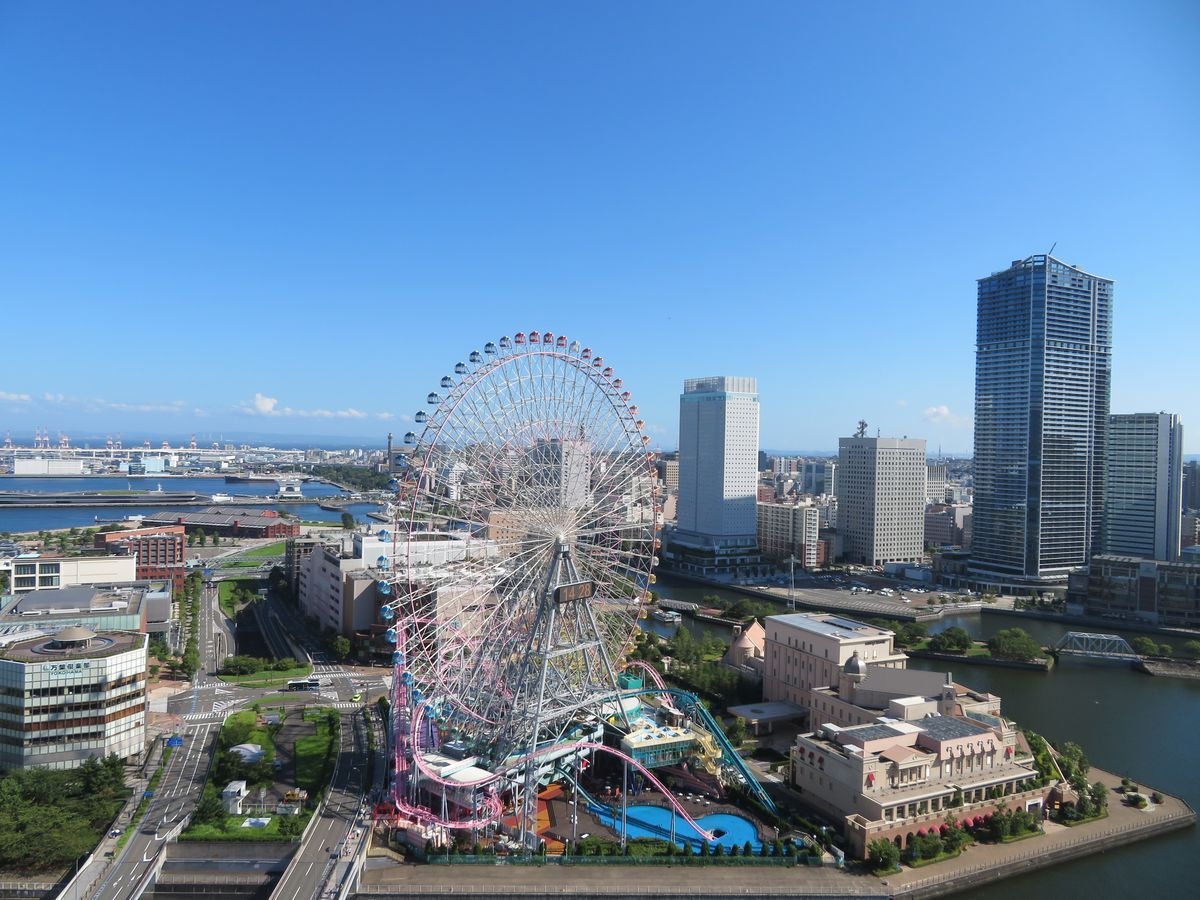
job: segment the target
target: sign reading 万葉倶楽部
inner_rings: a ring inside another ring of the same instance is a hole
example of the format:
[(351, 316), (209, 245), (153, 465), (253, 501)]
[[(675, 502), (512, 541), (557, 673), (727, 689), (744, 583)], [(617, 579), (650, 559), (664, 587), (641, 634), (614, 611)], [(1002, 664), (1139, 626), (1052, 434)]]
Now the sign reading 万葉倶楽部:
[(86, 670), (90, 669), (90, 661), (73, 661), (69, 662), (49, 663), (42, 665), (42, 671), (47, 674), (58, 677), (78, 674)]

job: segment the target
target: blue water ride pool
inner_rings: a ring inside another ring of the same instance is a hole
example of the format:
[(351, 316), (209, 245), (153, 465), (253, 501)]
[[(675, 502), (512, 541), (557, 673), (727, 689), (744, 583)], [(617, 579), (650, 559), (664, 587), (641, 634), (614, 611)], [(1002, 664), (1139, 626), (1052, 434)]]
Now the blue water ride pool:
[[(671, 836), (671, 819), (675, 817), (675, 841), (681, 847), (688, 842), (697, 850), (704, 840), (690, 824), (672, 810), (658, 806), (632, 805), (626, 810), (626, 833), (629, 838), (645, 837), (669, 840)], [(742, 848), (748, 840), (756, 853), (762, 851), (756, 823), (744, 817), (728, 813), (715, 813), (693, 818), (700, 826), (713, 834), (715, 839), (709, 845), (721, 844), (728, 849), (734, 846)], [(621, 826), (621, 813), (604, 808), (596, 810), (598, 817), (607, 825), (619, 833)]]

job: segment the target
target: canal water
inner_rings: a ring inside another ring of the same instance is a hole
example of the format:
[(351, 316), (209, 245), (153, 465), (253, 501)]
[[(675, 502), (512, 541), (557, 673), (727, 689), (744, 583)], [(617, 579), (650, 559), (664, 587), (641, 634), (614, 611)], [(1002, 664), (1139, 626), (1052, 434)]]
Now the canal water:
[[(175, 477), (150, 475), (130, 477), (66, 477), (40, 478), (0, 476), (0, 492), (33, 492), (152, 491), (161, 487), (163, 491), (190, 491), (207, 495), (222, 493), (230, 495), (236, 505), (238, 497), (263, 497), (277, 493), (278, 485), (274, 482), (226, 483), (223, 477)], [(0, 532), (14, 533), (75, 527), (89, 527), (129, 515), (147, 515), (165, 510), (195, 511), (203, 507), (155, 504), (148, 496), (146, 506), (130, 507), (93, 507), (0, 509)], [(314, 502), (281, 504), (277, 507), (305, 521), (340, 522), (342, 510), (324, 510)], [(318, 481), (306, 481), (301, 484), (301, 495), (314, 501), (343, 493), (337, 486)], [(353, 504), (344, 508), (361, 523), (371, 522), (366, 513), (379, 510), (374, 504)]]
[[(1071, 740), (1081, 745), (1094, 765), (1186, 800), (1194, 809), (1200, 809), (1200, 681), (1148, 676), (1123, 664), (1065, 659), (1050, 673), (962, 665), (949, 667), (959, 683), (1001, 695), (1005, 716), (1057, 743)], [(1193, 867), (1200, 854), (1200, 830), (1194, 828), (1148, 840), (972, 890), (970, 896), (979, 900), (1011, 900), (1013, 896), (1090, 897), (1182, 897), (1198, 895)], [(1044, 645), (1053, 644), (1068, 631), (1088, 631), (1087, 627), (1025, 619), (1020, 614), (972, 613), (947, 617), (931, 626), (931, 632), (958, 625), (982, 640), (1007, 627), (1021, 626)], [(704, 596), (721, 590), (684, 584), (660, 577), (655, 589), (663, 597), (702, 603)], [(945, 662), (915, 659), (909, 667), (944, 672)], [(1181, 644), (1183, 639), (1159, 636), (1157, 641)], [(672, 627), (656, 623), (662, 634)], [(698, 634), (715, 627), (701, 624)], [(728, 640), (727, 628), (716, 631)]]

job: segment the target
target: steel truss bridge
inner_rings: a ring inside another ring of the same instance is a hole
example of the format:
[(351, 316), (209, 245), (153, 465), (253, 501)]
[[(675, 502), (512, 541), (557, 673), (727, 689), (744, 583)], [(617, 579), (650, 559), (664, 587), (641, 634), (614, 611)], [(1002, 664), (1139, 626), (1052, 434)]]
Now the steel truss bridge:
[(1058, 654), (1092, 658), (1136, 661), (1141, 658), (1123, 637), (1110, 634), (1098, 634), (1078, 632), (1067, 632), (1052, 649)]

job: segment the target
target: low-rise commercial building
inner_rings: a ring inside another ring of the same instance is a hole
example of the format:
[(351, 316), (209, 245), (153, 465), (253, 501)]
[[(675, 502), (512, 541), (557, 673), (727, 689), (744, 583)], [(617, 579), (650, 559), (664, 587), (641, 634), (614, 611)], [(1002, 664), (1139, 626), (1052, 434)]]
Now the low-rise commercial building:
[(56, 769), (75, 768), (90, 757), (113, 755), (133, 760), (144, 751), (148, 638), (143, 634), (127, 632), (97, 632), (74, 625), (54, 632), (12, 641), (0, 647), (0, 769), (9, 770), (36, 766)]
[(14, 595), (31, 591), (83, 585), (110, 584), (135, 581), (137, 568), (136, 558), (124, 556), (80, 557), (51, 556), (32, 553), (27, 553), (16, 557), (0, 559), (0, 570), (10, 570), (10, 590)]
[(133, 556), (136, 560), (136, 579), (141, 580), (168, 579), (175, 591), (182, 592), (186, 575), (186, 529), (181, 525), (164, 525), (127, 530), (97, 533), (94, 538), (94, 547), (116, 555)]
[(0, 603), (0, 631), (13, 632), (23, 629), (51, 632), (70, 625), (82, 625), (96, 631), (138, 631), (154, 634), (168, 632), (172, 615), (170, 586), (166, 581), (107, 585), (87, 585), (34, 591), (12, 596)]
[(300, 525), (293, 520), (282, 518), (273, 510), (263, 508), (249, 509), (230, 507), (210, 507), (198, 512), (178, 512), (166, 511), (147, 516), (142, 520), (146, 526), (182, 525), (188, 533), (203, 531), (209, 535), (252, 538), (285, 538), (299, 536)]
[(1068, 580), (1067, 603), (1090, 614), (1135, 620), (1161, 626), (1200, 629), (1200, 563), (1187, 561), (1169, 562), (1104, 554), (1094, 556), (1088, 566), (1071, 573)]

